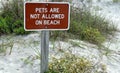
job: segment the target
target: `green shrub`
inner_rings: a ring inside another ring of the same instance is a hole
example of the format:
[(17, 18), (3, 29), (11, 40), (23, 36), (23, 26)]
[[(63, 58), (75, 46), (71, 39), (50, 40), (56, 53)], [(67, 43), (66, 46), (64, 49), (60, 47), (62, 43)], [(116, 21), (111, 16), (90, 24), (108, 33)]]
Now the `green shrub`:
[(1, 34), (10, 33), (9, 30), (9, 28), (7, 24), (6, 25), (6, 20), (4, 18), (0, 17), (0, 36)]
[(92, 43), (97, 44), (99, 44), (103, 42), (104, 40), (105, 42), (105, 38), (102, 34), (101, 36), (100, 30), (99, 32), (98, 29), (93, 28), (89, 27), (85, 27), (87, 28), (85, 29), (80, 33), (82, 33), (81, 37), (82, 35), (82, 39), (87, 40)]
[(13, 29), (14, 27), (13, 32), (16, 33), (17, 35), (22, 34), (23, 35), (24, 34), (28, 34), (30, 32), (25, 32), (24, 28), (22, 27), (24, 27), (23, 24), (24, 21), (19, 19), (16, 21), (15, 21), (13, 25), (14, 25)]
[[(26, 34), (29, 33), (24, 30), (24, 12), (23, 5), (24, 7), (23, 2), (23, 0), (14, 0), (10, 1), (4, 4), (3, 2), (3, 8), (1, 14), (0, 15), (5, 21), (3, 22), (7, 24), (6, 25), (8, 28), (6, 28), (1, 31), (0, 30), (0, 34), (3, 34), (9, 32), (9, 33), (22, 34)], [(1, 27), (3, 25), (1, 24), (0, 24)], [(7, 31), (5, 30), (7, 29)], [(5, 33), (2, 33), (3, 32)]]

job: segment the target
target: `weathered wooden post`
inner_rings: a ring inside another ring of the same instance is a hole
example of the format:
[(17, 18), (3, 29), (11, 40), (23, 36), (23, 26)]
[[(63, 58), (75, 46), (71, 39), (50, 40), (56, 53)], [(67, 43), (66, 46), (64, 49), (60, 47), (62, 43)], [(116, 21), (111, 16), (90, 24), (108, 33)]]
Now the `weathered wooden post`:
[(48, 70), (48, 63), (49, 49), (49, 31), (45, 30), (44, 30), (42, 31), (41, 32), (41, 73), (43, 73)]

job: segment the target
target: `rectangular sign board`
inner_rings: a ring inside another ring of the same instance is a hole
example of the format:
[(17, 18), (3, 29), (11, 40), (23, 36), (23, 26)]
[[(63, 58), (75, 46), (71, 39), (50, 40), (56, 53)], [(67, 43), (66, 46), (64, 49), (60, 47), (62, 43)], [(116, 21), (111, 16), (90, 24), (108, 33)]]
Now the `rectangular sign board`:
[(28, 31), (32, 31), (43, 30), (67, 30), (69, 29), (70, 19), (70, 4), (68, 3), (50, 2), (41, 3), (29, 2), (25, 2), (24, 7), (24, 29)]

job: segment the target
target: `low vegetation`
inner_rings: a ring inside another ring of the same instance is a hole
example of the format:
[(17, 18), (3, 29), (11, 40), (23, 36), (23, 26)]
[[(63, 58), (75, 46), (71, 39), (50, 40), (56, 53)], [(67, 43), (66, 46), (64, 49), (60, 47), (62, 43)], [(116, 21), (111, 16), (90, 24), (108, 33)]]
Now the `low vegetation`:
[(102, 70), (103, 66), (101, 66), (101, 71), (97, 71), (99, 70), (94, 67), (99, 66), (97, 64), (95, 65), (90, 61), (87, 59), (83, 57), (79, 57), (73, 54), (69, 53), (64, 53), (64, 56), (59, 59), (58, 59), (54, 57), (52, 58), (52, 62), (49, 63), (49, 68), (48, 72), (45, 73), (105, 73), (105, 69), (106, 70), (104, 66), (104, 70), (103, 68)]
[[(59, 58), (54, 57), (56, 56), (52, 57), (50, 55), (50, 59), (51, 61), (49, 63), (49, 68), (47, 72), (44, 73), (106, 73), (106, 65), (104, 64), (102, 64), (98, 62), (99, 63), (93, 63), (95, 62), (91, 61), (88, 59), (84, 57), (77, 56), (69, 52), (67, 52), (64, 51), (60, 53), (64, 56), (62, 56)], [(30, 64), (29, 65), (33, 66), (34, 62), (34, 60), (39, 59), (41, 58), (37, 56), (29, 56), (26, 58), (21, 58), (21, 59), (26, 65)]]
[[(9, 54), (10, 55), (12, 51), (13, 46), (13, 42), (11, 41), (9, 41), (5, 42), (1, 40), (0, 47), (0, 55), (4, 55)], [(6, 51), (9, 50), (8, 52)]]

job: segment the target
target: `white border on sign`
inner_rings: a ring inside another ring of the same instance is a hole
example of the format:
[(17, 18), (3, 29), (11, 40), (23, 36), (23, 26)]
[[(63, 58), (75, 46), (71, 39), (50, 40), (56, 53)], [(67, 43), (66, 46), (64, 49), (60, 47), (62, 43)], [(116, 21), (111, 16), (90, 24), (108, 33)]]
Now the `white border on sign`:
[[(70, 3), (68, 2), (24, 2), (24, 27), (25, 31), (35, 31), (48, 30), (69, 30), (70, 26)], [(64, 29), (26, 29), (26, 25), (25, 22), (26, 24), (25, 18), (26, 20), (25, 15), (26, 8), (25, 7), (26, 3), (41, 3), (39, 4), (44, 3), (59, 4), (68, 4), (69, 6), (68, 19), (68, 28)]]

